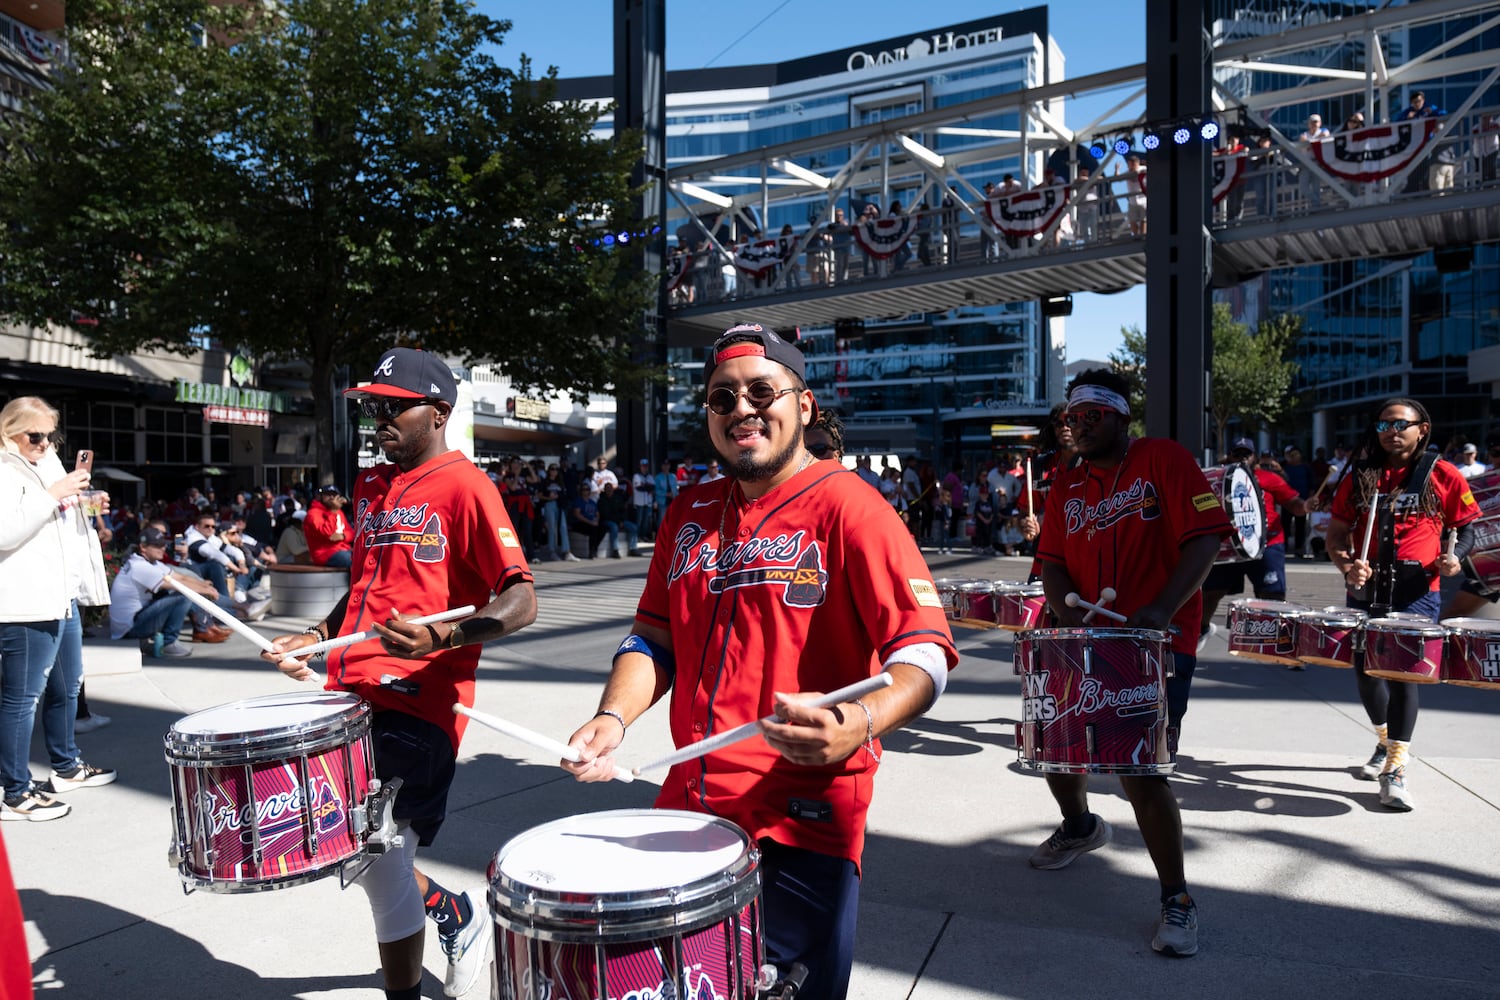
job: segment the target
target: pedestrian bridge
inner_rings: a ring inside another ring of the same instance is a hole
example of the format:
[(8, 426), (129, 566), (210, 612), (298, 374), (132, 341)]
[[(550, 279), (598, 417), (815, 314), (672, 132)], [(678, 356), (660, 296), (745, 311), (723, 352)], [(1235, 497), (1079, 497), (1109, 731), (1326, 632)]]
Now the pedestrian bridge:
[[(1131, 199), (1151, 196), (1151, 156), (1144, 156), (1145, 181), (1138, 182), (1125, 157), (1210, 120), (1222, 130), (1211, 162), (1213, 279), (1224, 287), (1274, 268), (1369, 258), (1408, 258), (1426, 251), (1500, 240), (1499, 108), (1480, 103), (1500, 79), (1500, 47), (1462, 52), (1500, 27), (1493, 4), (1462, 0), (1422, 0), (1402, 7), (1216, 44), (1213, 107), (1191, 123), (1151, 123), (1120, 110), (1144, 105), (1145, 69), (1141, 64), (669, 170), (668, 190), (682, 214), (670, 222), (685, 244), (672, 254), (670, 326), (674, 343), (704, 342), (733, 322), (752, 320), (781, 328), (1048, 298), (1079, 292), (1115, 292), (1146, 281), (1145, 223), (1131, 221)], [(1488, 15), (1480, 29), (1386, 67), (1389, 37), (1410, 27), (1465, 14)], [(1404, 94), (1428, 81), (1464, 75), (1475, 81), (1471, 98), (1439, 115), (1403, 121)], [(788, 204), (807, 220), (790, 240), (733, 238)], [(1331, 135), (1313, 142), (1275, 126), (1280, 109), (1320, 110)], [(1078, 129), (1065, 127), (1058, 111), (1071, 98), (1114, 108)], [(1006, 173), (1044, 178), (1042, 184), (1005, 194), (986, 193), (972, 180)], [(875, 215), (834, 226), (834, 208), (851, 202), (878, 205)], [(1326, 68), (1333, 48), (1358, 53), (1359, 70)], [(1251, 90), (1260, 78), (1292, 82), (1277, 89)]]

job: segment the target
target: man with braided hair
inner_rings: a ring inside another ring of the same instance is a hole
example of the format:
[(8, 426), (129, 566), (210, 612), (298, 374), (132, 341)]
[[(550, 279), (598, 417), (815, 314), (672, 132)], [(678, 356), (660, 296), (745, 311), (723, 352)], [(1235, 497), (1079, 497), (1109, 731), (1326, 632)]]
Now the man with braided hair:
[[(757, 324), (731, 328), (711, 347), (705, 368), (708, 433), (729, 477), (683, 490), (663, 521), (632, 633), (620, 646), (596, 716), (571, 736), (582, 761), (562, 765), (583, 780), (606, 780), (627, 726), (668, 693), (674, 745), (685, 747), (747, 722), (774, 715), (785, 722), (762, 723), (762, 734), (670, 768), (656, 802), (659, 807), (710, 813), (739, 824), (763, 851), (766, 955), (785, 979), (797, 963), (809, 970), (797, 1000), (841, 1000), (848, 990), (866, 816), (880, 753), (879, 736), (898, 729), (931, 707), (958, 658), (936, 589), (915, 544), (888, 504), (839, 463), (816, 460), (804, 445), (804, 430), (819, 417), (800, 350)], [(825, 709), (806, 706), (804, 695), (832, 691), (885, 671), (894, 683), (874, 694)]]
[[(1367, 428), (1359, 455), (1335, 489), (1326, 543), (1333, 564), (1343, 574), (1348, 592), (1347, 604), (1378, 617), (1394, 611), (1414, 613), (1437, 621), (1440, 610), (1439, 575), (1455, 576), (1473, 544), (1472, 523), (1481, 512), (1459, 469), (1426, 449), (1431, 436), (1431, 420), (1423, 405), (1412, 399), (1396, 398), (1384, 402), (1375, 421)], [(1366, 674), (1363, 651), (1355, 653), (1355, 673), (1360, 699), (1380, 741), (1370, 759), (1359, 769), (1359, 778), (1380, 781), (1380, 804), (1399, 812), (1413, 809), (1405, 767), (1418, 710), (1418, 692), (1415, 683), (1391, 682)], [(1451, 552), (1443, 552), (1443, 532), (1456, 530)], [(1371, 543), (1367, 552), (1363, 543), (1372, 517)], [(1351, 549), (1351, 537), (1361, 538), (1359, 551)]]

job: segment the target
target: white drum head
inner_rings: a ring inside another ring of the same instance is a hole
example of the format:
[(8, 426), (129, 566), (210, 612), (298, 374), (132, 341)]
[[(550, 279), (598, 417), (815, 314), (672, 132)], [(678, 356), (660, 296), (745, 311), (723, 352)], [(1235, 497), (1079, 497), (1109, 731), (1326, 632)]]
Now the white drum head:
[(1234, 533), (1232, 539), (1235, 549), (1248, 560), (1259, 559), (1265, 546), (1265, 515), (1259, 483), (1252, 472), (1243, 465), (1233, 465), (1226, 468), (1222, 486), (1222, 499)]
[(747, 849), (747, 838), (739, 828), (708, 815), (666, 810), (619, 810), (569, 817), (539, 826), (512, 839), (497, 856), (495, 871), (513, 883), (532, 886), (550, 894), (567, 893), (608, 894), (642, 892), (691, 884), (732, 869)]
[(263, 696), (225, 704), (190, 714), (173, 724), (171, 732), (186, 736), (270, 733), (332, 721), (360, 704), (360, 698), (347, 692), (318, 691)]
[(1443, 619), (1440, 624), (1456, 633), (1475, 634), (1500, 634), (1500, 620), (1492, 619), (1460, 617)]

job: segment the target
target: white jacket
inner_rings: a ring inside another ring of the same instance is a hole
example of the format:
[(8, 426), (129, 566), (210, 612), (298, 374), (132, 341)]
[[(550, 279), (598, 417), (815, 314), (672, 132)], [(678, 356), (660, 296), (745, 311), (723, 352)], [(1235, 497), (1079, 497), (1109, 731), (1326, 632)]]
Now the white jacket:
[(0, 622), (60, 621), (68, 616), (76, 585), (70, 590), (65, 518), (57, 501), (47, 492), (42, 471), (14, 453), (0, 453)]

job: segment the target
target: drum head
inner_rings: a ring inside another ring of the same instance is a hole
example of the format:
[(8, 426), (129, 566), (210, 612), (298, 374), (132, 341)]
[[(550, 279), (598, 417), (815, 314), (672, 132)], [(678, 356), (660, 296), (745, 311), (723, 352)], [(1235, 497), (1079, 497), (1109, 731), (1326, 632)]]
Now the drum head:
[(1405, 615), (1398, 617), (1392, 615), (1381, 618), (1371, 619), (1366, 622), (1366, 632), (1380, 632), (1428, 637), (1440, 637), (1447, 635), (1447, 628), (1419, 615)]
[(225, 704), (190, 714), (174, 723), (165, 738), (170, 760), (173, 753), (194, 756), (234, 753), (252, 747), (282, 745), (338, 731), (358, 722), (368, 723), (369, 707), (357, 696), (348, 692), (317, 691), (263, 696)]
[(1246, 466), (1237, 464), (1225, 467), (1225, 473), (1221, 484), (1223, 505), (1231, 523), (1232, 531), (1229, 540), (1232, 547), (1245, 560), (1259, 559), (1264, 550), (1266, 538), (1266, 522), (1261, 488), (1255, 474)]
[(1443, 619), (1440, 624), (1456, 633), (1469, 634), (1500, 634), (1500, 620), (1490, 619), (1461, 617), (1455, 618)]

